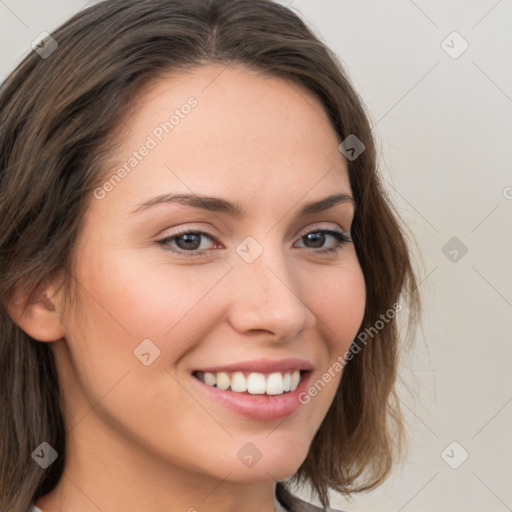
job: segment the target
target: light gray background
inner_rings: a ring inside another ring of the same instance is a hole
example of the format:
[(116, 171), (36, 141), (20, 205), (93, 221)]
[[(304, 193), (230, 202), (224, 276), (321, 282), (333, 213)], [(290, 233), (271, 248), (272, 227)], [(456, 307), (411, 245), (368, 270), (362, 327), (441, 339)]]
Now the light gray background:
[[(512, 510), (512, 379), (511, 375), (512, 247), (512, 158), (512, 4), (510, 0), (435, 1), (417, 0), (356, 1), (340, 0), (282, 0), (308, 20), (322, 39), (340, 56), (370, 112), (381, 154), (380, 168), (388, 188), (402, 216), (416, 238), (423, 265), (418, 264), (425, 308), (423, 333), (419, 333), (412, 351), (403, 357), (401, 400), (412, 441), (408, 458), (381, 487), (350, 502), (334, 495), (332, 505), (350, 512), (423, 512), (487, 512)], [(50, 32), (88, 3), (76, 0), (0, 0), (0, 74), (2, 78), (30, 49), (30, 44), (42, 31)], [(453, 236), (468, 248), (466, 255), (451, 253), (452, 262), (441, 250)], [(456, 30), (470, 46), (457, 58), (452, 58), (465, 44), (458, 36), (448, 36)], [(470, 456), (457, 470), (447, 465), (460, 463), (464, 449)], [(459, 444), (443, 452), (454, 440)]]

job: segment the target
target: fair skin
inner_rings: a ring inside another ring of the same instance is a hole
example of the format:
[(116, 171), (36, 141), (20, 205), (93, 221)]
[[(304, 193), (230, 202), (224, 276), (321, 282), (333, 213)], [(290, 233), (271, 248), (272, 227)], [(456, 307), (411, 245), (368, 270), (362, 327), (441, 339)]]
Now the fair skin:
[[(364, 279), (352, 241), (343, 243), (327, 233), (318, 243), (305, 237), (324, 229), (350, 232), (355, 207), (347, 200), (324, 210), (299, 216), (302, 206), (340, 192), (352, 196), (346, 161), (338, 149), (339, 140), (317, 98), (296, 85), (243, 68), (211, 65), (154, 82), (125, 117), (121, 145), (115, 148), (115, 164), (106, 175), (107, 180), (169, 115), (193, 96), (199, 103), (102, 199), (91, 198), (74, 256), (80, 306), (76, 310), (64, 311), (57, 282), (48, 280), (40, 295), (48, 299), (34, 303), (16, 321), (36, 339), (52, 344), (62, 390), (67, 437), (65, 470), (55, 490), (35, 502), (45, 512), (173, 512), (177, 511), (242, 512), (273, 511), (274, 483), (294, 474), (305, 458), (313, 438), (329, 408), (341, 378), (340, 371), (309, 403), (278, 419), (252, 419), (211, 399), (191, 372), (206, 367), (260, 359), (299, 358), (311, 363), (310, 382), (315, 382), (348, 349), (362, 322), (366, 297)], [(202, 194), (238, 203), (247, 213), (246, 217), (174, 203), (160, 203), (134, 212), (140, 204), (167, 193)], [(145, 338), (151, 340), (161, 353), (149, 366), (143, 365), (133, 352)], [(264, 251), (250, 264), (236, 252), (236, 247), (250, 235)], [(248, 441), (260, 450), (261, 458), (249, 468), (236, 455)], [(209, 234), (184, 243), (183, 237), (163, 245), (157, 242), (173, 235), (179, 229)], [(190, 257), (196, 248), (187, 249), (195, 241), (206, 254)], [(328, 254), (320, 251), (338, 246), (339, 250)], [(169, 249), (187, 252), (178, 256)]]

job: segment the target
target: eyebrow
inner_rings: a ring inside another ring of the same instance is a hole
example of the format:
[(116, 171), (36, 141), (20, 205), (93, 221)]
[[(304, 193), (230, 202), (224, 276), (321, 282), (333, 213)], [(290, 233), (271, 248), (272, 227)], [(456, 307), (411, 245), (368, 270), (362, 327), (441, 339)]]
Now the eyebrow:
[[(143, 203), (136, 208), (133, 213), (150, 208), (152, 206), (164, 203), (176, 203), (190, 206), (212, 212), (225, 213), (240, 218), (246, 217), (247, 213), (238, 203), (234, 203), (221, 198), (194, 194), (173, 194), (171, 193), (158, 196)], [(319, 200), (306, 203), (298, 212), (298, 216), (304, 216), (326, 210), (340, 203), (351, 203), (355, 209), (356, 203), (353, 197), (346, 193), (338, 193)]]

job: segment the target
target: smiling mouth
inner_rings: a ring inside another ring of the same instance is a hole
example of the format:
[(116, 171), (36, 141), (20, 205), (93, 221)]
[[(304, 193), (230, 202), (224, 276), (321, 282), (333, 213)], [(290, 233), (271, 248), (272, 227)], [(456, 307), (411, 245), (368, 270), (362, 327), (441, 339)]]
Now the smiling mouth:
[(287, 371), (263, 373), (261, 372), (245, 372), (241, 371), (225, 372), (211, 372), (195, 371), (191, 374), (206, 385), (226, 391), (230, 391), (237, 393), (255, 395), (282, 395), (296, 390), (302, 377), (307, 371), (295, 369)]

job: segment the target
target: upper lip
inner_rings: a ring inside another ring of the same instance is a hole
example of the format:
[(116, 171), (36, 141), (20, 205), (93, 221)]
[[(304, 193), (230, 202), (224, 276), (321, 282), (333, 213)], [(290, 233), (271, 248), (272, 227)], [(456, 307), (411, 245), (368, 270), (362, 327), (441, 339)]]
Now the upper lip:
[(313, 370), (313, 365), (306, 360), (297, 358), (289, 358), (278, 360), (262, 359), (238, 362), (229, 364), (206, 367), (196, 369), (195, 371), (207, 372), (211, 373), (240, 371), (251, 372), (259, 372), (263, 373), (293, 370), (302, 370), (306, 371)]

